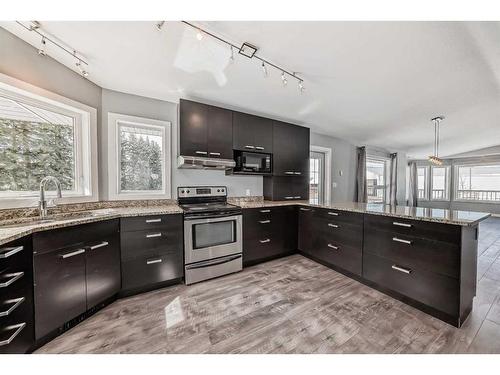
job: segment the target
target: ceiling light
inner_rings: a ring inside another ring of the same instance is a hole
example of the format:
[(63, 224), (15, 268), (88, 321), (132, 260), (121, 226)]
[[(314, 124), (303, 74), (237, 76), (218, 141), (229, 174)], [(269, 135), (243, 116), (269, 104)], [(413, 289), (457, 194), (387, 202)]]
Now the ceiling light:
[(431, 120), (434, 126), (434, 153), (433, 155), (428, 157), (429, 162), (435, 165), (442, 165), (443, 163), (443, 159), (439, 158), (439, 139), (440, 123), (443, 119), (444, 121), (444, 116), (438, 116), (431, 119)]
[(41, 42), (40, 48), (38, 50), (38, 54), (41, 56), (46, 56), (46, 50), (45, 52), (46, 42), (45, 37), (42, 37)]
[(197, 40), (200, 41), (203, 39), (203, 34), (201, 30), (202, 29), (198, 29), (198, 31), (196, 35)]
[(262, 69), (264, 77), (268, 77), (268, 71), (266, 66), (264, 62), (262, 62)]
[(79, 60), (77, 60), (76, 65), (80, 73), (83, 77), (88, 77), (89, 73), (84, 69), (83, 68), (81, 64), (81, 61)]
[(231, 52), (229, 61), (231, 64), (234, 63), (235, 59), (234, 55), (233, 46), (229, 47), (231, 48)]
[(165, 21), (160, 21), (155, 24), (157, 25), (155, 25), (158, 31), (161, 31), (164, 25)]
[(287, 83), (288, 83), (284, 72), (282, 72), (281, 77), (281, 79), (284, 87), (285, 85), (286, 87)]
[(303, 81), (300, 80), (298, 83), (298, 88), (300, 93), (302, 94), (305, 90), (305, 88), (303, 84)]
[(252, 58), (258, 49), (257, 47), (247, 42), (244, 42), (240, 48), (239, 53), (249, 58)]

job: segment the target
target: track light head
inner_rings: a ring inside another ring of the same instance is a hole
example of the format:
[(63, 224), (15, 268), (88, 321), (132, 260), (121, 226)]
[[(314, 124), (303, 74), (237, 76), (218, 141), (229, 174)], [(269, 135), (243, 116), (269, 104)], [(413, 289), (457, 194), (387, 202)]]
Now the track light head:
[(303, 94), (305, 90), (305, 88), (303, 84), (303, 81), (301, 80), (299, 80), (298, 85), (298, 87), (300, 94)]
[(160, 31), (161, 31), (164, 25), (165, 21), (160, 21), (156, 23), (155, 26), (159, 32)]
[(88, 77), (89, 73), (82, 67), (81, 62), (82, 61), (78, 60), (77, 59), (76, 66), (78, 69), (80, 73), (83, 77)]
[(230, 56), (229, 60), (230, 64), (233, 64), (235, 61), (234, 53), (233, 48), (233, 46), (230, 46)]
[(42, 37), (41, 42), (40, 48), (38, 50), (38, 54), (41, 56), (46, 56), (46, 50), (45, 52), (46, 42), (45, 37)]
[(198, 31), (196, 35), (197, 40), (200, 41), (204, 38), (202, 37), (204, 37), (202, 32), (201, 29), (198, 29)]
[(264, 77), (268, 77), (268, 71), (266, 66), (264, 62), (262, 62), (262, 69)]
[(288, 82), (287, 80), (284, 72), (282, 72), (281, 77), (281, 81), (282, 79), (283, 86), (286, 86)]

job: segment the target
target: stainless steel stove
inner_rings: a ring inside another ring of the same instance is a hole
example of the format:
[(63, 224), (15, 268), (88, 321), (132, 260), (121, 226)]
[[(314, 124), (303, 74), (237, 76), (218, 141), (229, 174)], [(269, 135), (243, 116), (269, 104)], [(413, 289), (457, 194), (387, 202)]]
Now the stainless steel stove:
[(223, 186), (196, 186), (192, 187), (178, 187), (178, 203), (184, 211), (184, 236), (185, 278), (186, 284), (190, 284), (242, 270), (242, 212), (240, 207), (227, 203), (227, 188)]

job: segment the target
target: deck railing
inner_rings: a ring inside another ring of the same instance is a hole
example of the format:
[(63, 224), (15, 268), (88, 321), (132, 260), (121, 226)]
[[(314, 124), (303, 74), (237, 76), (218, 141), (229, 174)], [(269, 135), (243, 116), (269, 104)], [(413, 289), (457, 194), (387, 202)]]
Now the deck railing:
[(483, 201), (487, 201), (500, 202), (500, 190), (457, 190), (457, 194), (456, 199), (460, 200)]

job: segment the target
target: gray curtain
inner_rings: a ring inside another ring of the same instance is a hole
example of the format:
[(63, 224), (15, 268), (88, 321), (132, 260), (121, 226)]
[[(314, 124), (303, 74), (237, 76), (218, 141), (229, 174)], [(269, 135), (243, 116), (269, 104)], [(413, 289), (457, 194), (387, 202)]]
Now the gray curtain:
[(367, 201), (367, 192), (366, 169), (366, 151), (365, 147), (359, 147), (358, 150), (357, 171), (356, 175), (357, 189), (357, 202), (366, 203)]
[(390, 169), (389, 194), (389, 204), (394, 206), (397, 205), (397, 153), (394, 153), (390, 154)]
[(416, 207), (417, 205), (418, 190), (417, 189), (417, 166), (415, 162), (411, 162), (410, 164), (409, 162), (409, 177), (408, 206), (412, 207)]

